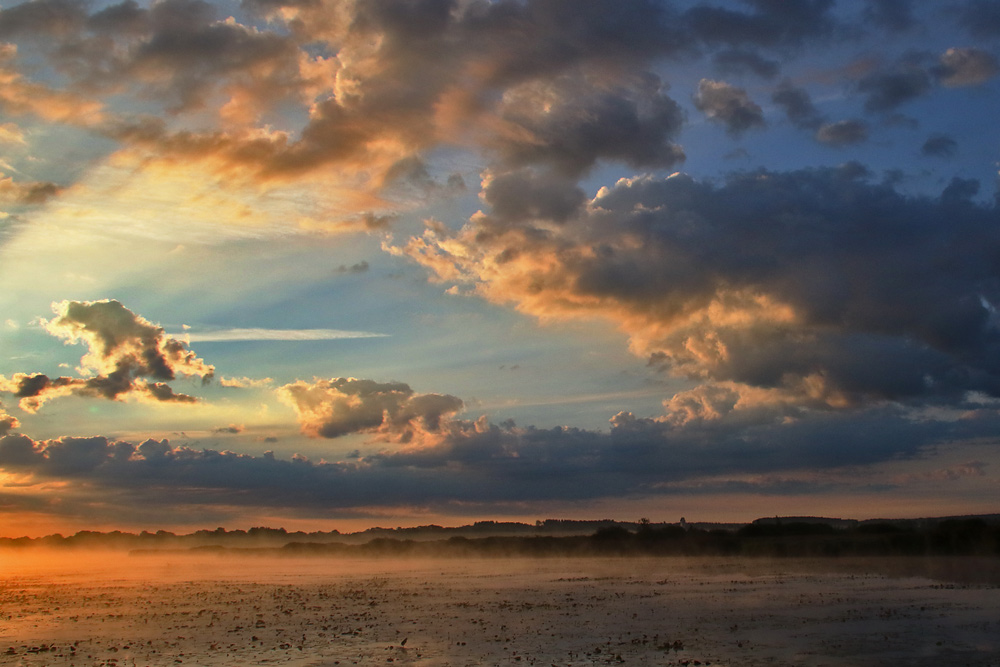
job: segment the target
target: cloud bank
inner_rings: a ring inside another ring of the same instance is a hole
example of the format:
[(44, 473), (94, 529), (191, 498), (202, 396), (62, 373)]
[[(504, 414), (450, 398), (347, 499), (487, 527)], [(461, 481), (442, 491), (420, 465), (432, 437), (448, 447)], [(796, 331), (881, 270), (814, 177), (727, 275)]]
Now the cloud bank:
[(701, 382), (730, 382), (747, 389), (766, 390), (771, 400), (834, 408), (889, 401), (922, 402), (959, 399), (968, 391), (1000, 396), (1000, 335), (995, 308), (999, 300), (994, 260), (999, 250), (996, 207), (974, 203), (964, 183), (954, 182), (936, 199), (905, 196), (886, 184), (871, 182), (863, 169), (850, 165), (844, 168), (734, 174), (723, 184), (702, 183), (683, 175), (624, 179), (599, 194), (563, 223), (478, 213), (456, 234), (437, 226), (391, 250), (425, 265), (439, 281), (471, 287), (475, 294), (540, 318), (600, 318), (615, 324), (630, 336), (631, 350), (676, 374)]

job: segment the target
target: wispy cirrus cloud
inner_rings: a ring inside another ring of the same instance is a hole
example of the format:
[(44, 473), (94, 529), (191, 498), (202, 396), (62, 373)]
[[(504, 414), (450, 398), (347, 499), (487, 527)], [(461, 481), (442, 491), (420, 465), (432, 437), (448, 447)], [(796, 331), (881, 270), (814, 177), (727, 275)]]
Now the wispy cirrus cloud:
[(210, 330), (199, 332), (187, 332), (176, 335), (185, 337), (191, 342), (223, 342), (278, 341), (315, 341), (388, 337), (388, 334), (374, 332), (331, 329), (277, 329), (255, 328), (231, 328), (233, 329)]

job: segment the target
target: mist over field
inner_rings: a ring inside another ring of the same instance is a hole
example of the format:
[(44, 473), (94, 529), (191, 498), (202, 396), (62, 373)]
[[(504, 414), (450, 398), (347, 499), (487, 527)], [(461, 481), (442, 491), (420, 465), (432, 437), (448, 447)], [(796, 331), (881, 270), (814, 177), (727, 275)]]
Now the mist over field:
[(180, 554), (129, 556), (116, 552), (2, 553), (0, 665), (279, 665), (313, 666), (398, 663), (418, 665), (620, 665), (765, 665), (993, 665), (1000, 649), (998, 584), (961, 584), (915, 575), (905, 563), (795, 559), (657, 558), (360, 559)]

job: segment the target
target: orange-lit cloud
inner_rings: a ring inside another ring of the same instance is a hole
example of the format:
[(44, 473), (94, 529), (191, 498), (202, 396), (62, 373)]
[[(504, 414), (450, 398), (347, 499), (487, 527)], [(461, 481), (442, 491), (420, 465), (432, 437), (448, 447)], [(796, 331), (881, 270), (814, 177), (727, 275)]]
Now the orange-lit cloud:
[(16, 374), (10, 379), (0, 377), (0, 389), (14, 394), (24, 411), (35, 412), (49, 399), (72, 394), (118, 400), (131, 397), (158, 402), (192, 403), (198, 400), (191, 396), (175, 393), (167, 383), (180, 375), (200, 377), (206, 382), (212, 379), (214, 370), (178, 340), (167, 336), (162, 328), (133, 313), (116, 300), (87, 302), (65, 301), (52, 305), (57, 317), (43, 322), (46, 330), (69, 344), (84, 343), (89, 350), (82, 358), (79, 370), (85, 377), (78, 378), (66, 377), (50, 378), (43, 374)]
[(56, 184), (49, 182), (18, 182), (9, 177), (4, 177), (0, 173), (0, 203), (25, 204), (40, 204), (59, 193), (60, 189)]
[(439, 433), (449, 419), (464, 408), (464, 403), (455, 396), (436, 394), (417, 394), (405, 383), (381, 383), (371, 380), (351, 378), (336, 378), (329, 380), (316, 380), (311, 383), (300, 381), (282, 387), (278, 390), (280, 398), (295, 410), (304, 433), (316, 437), (332, 438), (352, 433), (375, 433), (383, 438), (405, 444), (419, 444), (420, 435)]
[[(1000, 298), (984, 273), (974, 270), (999, 247), (989, 222), (993, 209), (969, 202), (974, 191), (955, 181), (936, 199), (913, 201), (882, 186), (869, 184), (866, 174), (849, 165), (841, 169), (735, 175), (722, 186), (700, 183), (688, 177), (622, 179), (614, 188), (604, 188), (586, 206), (572, 202), (554, 218), (552, 202), (565, 201), (566, 188), (558, 183), (498, 189), (495, 175), (484, 181), (484, 198), (496, 213), (479, 212), (458, 232), (430, 223), (423, 235), (387, 249), (427, 266), (435, 280), (469, 288), (482, 297), (544, 319), (597, 318), (612, 322), (629, 336), (632, 351), (673, 372), (697, 381), (748, 387), (740, 405), (769, 398), (806, 406), (848, 407), (883, 401), (937, 400), (975, 390), (1000, 395), (1000, 374), (990, 370), (1000, 349), (994, 312)], [(893, 286), (907, 284), (905, 301)]]

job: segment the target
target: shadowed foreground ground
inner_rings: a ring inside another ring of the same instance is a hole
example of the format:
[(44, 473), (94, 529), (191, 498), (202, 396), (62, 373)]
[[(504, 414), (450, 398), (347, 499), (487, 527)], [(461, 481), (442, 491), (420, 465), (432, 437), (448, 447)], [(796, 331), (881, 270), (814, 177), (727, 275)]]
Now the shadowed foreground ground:
[[(72, 556), (70, 562), (6, 557), (0, 581), (0, 665), (284, 665), (305, 666), (414, 664), (427, 665), (852, 665), (1000, 665), (1000, 591), (995, 584), (965, 584), (910, 575), (928, 564), (912, 561), (804, 560), (644, 558), (373, 560), (235, 558), (230, 554), (212, 557), (173, 554), (165, 557)], [(939, 572), (957, 571), (955, 563), (938, 560)], [(960, 567), (976, 569), (976, 561), (957, 559)]]

